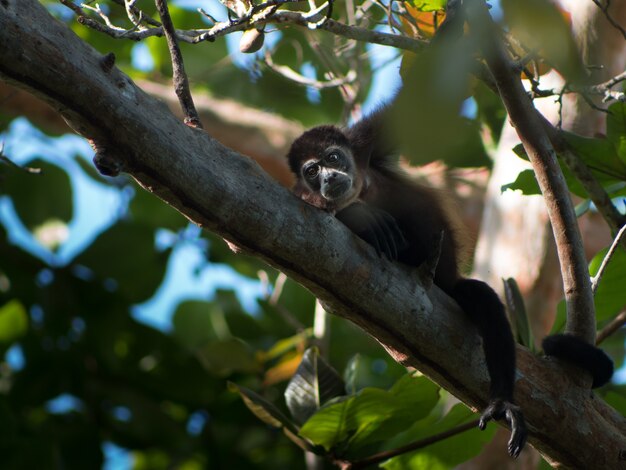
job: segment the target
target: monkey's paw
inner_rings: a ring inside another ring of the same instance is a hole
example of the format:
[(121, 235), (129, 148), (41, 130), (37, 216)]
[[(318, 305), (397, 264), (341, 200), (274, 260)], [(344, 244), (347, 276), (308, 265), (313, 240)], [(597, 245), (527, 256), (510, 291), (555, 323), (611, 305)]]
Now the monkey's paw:
[(487, 407), (482, 414), (479, 423), (479, 428), (483, 431), (490, 420), (496, 420), (505, 419), (511, 430), (511, 436), (508, 443), (508, 452), (511, 457), (517, 458), (525, 445), (527, 438), (527, 430), (523, 416), (519, 407), (510, 402), (499, 399), (495, 399), (490, 401)]

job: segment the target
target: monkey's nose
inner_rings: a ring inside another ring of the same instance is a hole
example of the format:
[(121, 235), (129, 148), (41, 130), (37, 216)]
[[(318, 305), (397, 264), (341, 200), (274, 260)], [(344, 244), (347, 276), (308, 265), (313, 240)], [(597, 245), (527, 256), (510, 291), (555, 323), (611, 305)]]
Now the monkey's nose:
[(324, 181), (326, 184), (331, 183), (337, 178), (337, 174), (335, 173), (329, 173), (324, 179)]

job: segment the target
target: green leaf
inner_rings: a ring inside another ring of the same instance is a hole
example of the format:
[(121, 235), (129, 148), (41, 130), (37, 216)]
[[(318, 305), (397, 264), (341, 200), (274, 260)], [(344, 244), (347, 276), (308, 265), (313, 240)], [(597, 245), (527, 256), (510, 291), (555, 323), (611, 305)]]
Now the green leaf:
[(396, 409), (388, 393), (381, 389), (365, 388), (359, 392), (356, 396), (339, 398), (321, 409), (310, 418), (301, 428), (300, 435), (317, 445), (321, 445), (328, 451), (335, 448), (348, 446), (348, 442), (353, 436), (366, 435), (370, 427), (377, 427), (384, 421), (392, 417)]
[(23, 305), (17, 300), (12, 300), (1, 307), (0, 308), (0, 342), (7, 344), (11, 344), (25, 334), (28, 328), (28, 315)]
[(584, 77), (585, 70), (579, 58), (578, 49), (572, 36), (571, 29), (556, 6), (547, 0), (528, 0), (521, 2), (514, 0), (501, 0), (505, 20), (509, 26), (512, 34), (519, 39), (528, 50), (536, 50), (542, 58), (545, 58), (549, 65), (553, 66), (570, 81), (576, 81)]
[(372, 388), (365, 388), (352, 397), (342, 397), (329, 403), (311, 417), (301, 428), (300, 435), (305, 437), (315, 444), (323, 446), (326, 450), (336, 449), (353, 451), (365, 445), (386, 440), (409, 427), (419, 420), (428, 415), (438, 401), (438, 387), (424, 377), (413, 377), (407, 373), (388, 391)]
[(298, 434), (298, 427), (290, 420), (273, 404), (253, 391), (247, 388), (228, 381), (228, 386), (230, 390), (239, 394), (246, 405), (255, 416), (265, 423), (276, 428), (285, 428), (294, 434)]
[(173, 333), (183, 346), (190, 350), (194, 350), (211, 340), (217, 339), (212, 323), (211, 314), (211, 309), (215, 308), (213, 303), (202, 301), (184, 301), (179, 304), (172, 318)]
[(507, 312), (509, 315), (510, 323), (519, 343), (533, 350), (534, 343), (523, 298), (516, 282), (514, 278), (508, 278), (503, 281), (507, 306)]
[(613, 145), (618, 155), (622, 162), (626, 163), (626, 104), (622, 102), (617, 102), (608, 107), (609, 113), (607, 117), (607, 138)]
[(309, 348), (305, 352), (298, 368), (287, 386), (285, 393), (286, 404), (290, 411), (292, 416), (297, 423), (302, 424), (325, 403), (332, 398), (345, 394), (345, 384), (339, 375), (319, 354), (317, 348)]
[(624, 394), (624, 390), (623, 386), (619, 388), (622, 393), (617, 393), (614, 391), (608, 391), (604, 397), (605, 401), (611, 406), (617, 410), (618, 412), (624, 416), (626, 416), (626, 397)]
[[(618, 248), (605, 270), (604, 274), (599, 284), (594, 298), (594, 302), (596, 310), (596, 323), (600, 325), (614, 316), (626, 306), (626, 289), (624, 289), (624, 279), (626, 279), (626, 253), (623, 249)], [(551, 331), (553, 333), (562, 331), (566, 323), (567, 318), (565, 300), (563, 300), (558, 304), (556, 318)], [(595, 276), (609, 248), (605, 248), (595, 255), (589, 266), (590, 275)]]
[[(437, 442), (419, 450), (393, 458), (382, 464), (381, 467), (390, 470), (419, 470), (423, 469), (434, 470), (446, 470), (453, 468), (477, 455), (492, 438), (497, 426), (491, 424), (486, 431), (480, 431), (477, 427)], [(456, 404), (447, 414), (444, 418), (436, 422), (427, 419), (419, 422), (405, 434), (410, 437), (412, 442), (436, 435), (474, 419), (476, 415), (463, 404)]]
[(418, 10), (427, 12), (444, 10), (447, 4), (447, 0), (412, 0), (412, 3)]
[[(626, 278), (626, 252), (623, 248), (618, 247), (605, 270), (595, 295), (596, 319), (599, 323), (611, 318), (622, 310), (626, 304), (626, 291), (624, 282)], [(590, 272), (592, 276), (595, 276), (608, 250), (604, 249), (593, 258), (590, 264)]]
[(530, 169), (520, 172), (514, 182), (502, 186), (501, 191), (503, 192), (507, 190), (520, 190), (523, 194), (528, 195), (534, 195), (541, 194), (539, 186), (535, 177), (534, 171)]
[[(616, 135), (616, 130), (612, 128), (611, 138), (590, 138), (580, 136), (572, 133), (563, 132), (565, 139), (576, 155), (580, 157), (583, 161), (590, 169), (599, 182), (605, 186), (626, 180), (626, 160), (621, 159), (616, 150), (616, 145), (619, 145), (620, 136)], [(611, 118), (611, 114), (607, 119), (607, 125), (609, 125)], [(615, 123), (611, 127), (616, 128)]]
[(237, 338), (220, 341), (214, 341), (207, 343), (197, 350), (196, 355), (205, 368), (215, 374), (225, 376), (233, 372), (252, 373), (256, 373), (260, 371), (260, 367), (254, 356), (249, 346)]
[(73, 211), (72, 190), (68, 174), (62, 169), (55, 165), (40, 159), (34, 159), (28, 163), (28, 167), (41, 169), (40, 173), (31, 173), (16, 167), (3, 165), (0, 166), (0, 192), (8, 195), (12, 198), (15, 209), (21, 220), (28, 229), (32, 230), (49, 220), (59, 220), (66, 224), (71, 220)]
[(76, 258), (75, 263), (91, 269), (100, 280), (113, 279), (116, 284), (115, 288), (124, 294), (129, 301), (136, 303), (147, 299), (153, 294), (164, 277), (167, 259), (169, 251), (157, 252), (154, 246), (154, 230), (149, 227), (124, 222), (120, 222), (99, 236), (93, 244)]

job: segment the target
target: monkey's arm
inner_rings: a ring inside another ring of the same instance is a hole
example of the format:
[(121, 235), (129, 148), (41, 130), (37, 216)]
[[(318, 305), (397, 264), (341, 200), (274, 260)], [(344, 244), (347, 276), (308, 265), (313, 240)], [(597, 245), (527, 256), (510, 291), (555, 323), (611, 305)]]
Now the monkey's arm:
[(362, 239), (374, 247), (379, 256), (384, 255), (391, 260), (396, 260), (399, 252), (407, 247), (407, 242), (399, 228), (396, 221), (390, 214), (385, 211), (366, 204), (362, 202), (356, 202), (338, 212), (335, 216), (353, 232)]

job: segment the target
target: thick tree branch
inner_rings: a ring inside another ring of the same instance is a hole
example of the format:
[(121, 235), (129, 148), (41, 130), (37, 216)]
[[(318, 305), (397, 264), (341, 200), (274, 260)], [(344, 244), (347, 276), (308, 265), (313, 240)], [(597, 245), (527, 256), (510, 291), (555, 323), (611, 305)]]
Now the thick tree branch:
[[(78, 132), (105, 147), (118, 166), (196, 223), (228, 239), (284, 271), (311, 290), (334, 313), (351, 320), (377, 339), (398, 362), (421, 370), (472, 407), (483, 408), (488, 395), (488, 379), (478, 334), (451, 300), (434, 287), (427, 292), (418, 284), (417, 275), (376, 256), (371, 248), (354, 236), (332, 216), (306, 205), (266, 175), (254, 162), (228, 149), (202, 131), (183, 125), (162, 103), (148, 96), (117, 69), (103, 70), (100, 55), (59, 22), (55, 21), (36, 0), (1, 0), (0, 5), (0, 78), (37, 94), (62, 113)], [(530, 442), (549, 458), (571, 468), (620, 468), (620, 451), (626, 450), (626, 420), (575, 380), (557, 362), (536, 357), (519, 347), (516, 402), (523, 408), (531, 434)]]
[(562, 275), (568, 315), (567, 316), (566, 331), (582, 338), (592, 344), (595, 344), (595, 310), (588, 271), (581, 238), (574, 209), (565, 180), (558, 164), (556, 153), (543, 126), (541, 118), (528, 96), (522, 84), (517, 71), (513, 66), (496, 34), (495, 27), (483, 0), (473, 0), (468, 11), (468, 17), (472, 30), (479, 34), (486, 61), (495, 81), (511, 122), (516, 130), (533, 166), (535, 174), (545, 200), (557, 247)]

